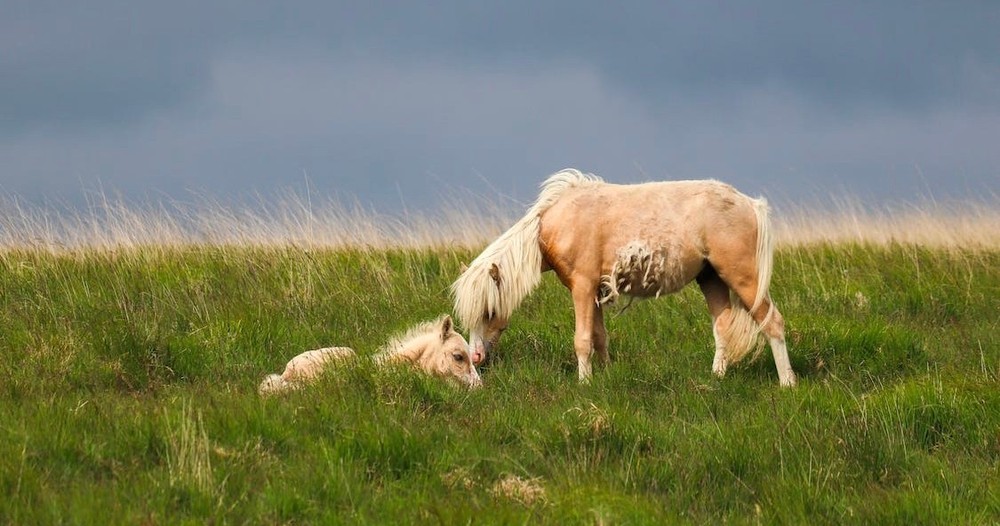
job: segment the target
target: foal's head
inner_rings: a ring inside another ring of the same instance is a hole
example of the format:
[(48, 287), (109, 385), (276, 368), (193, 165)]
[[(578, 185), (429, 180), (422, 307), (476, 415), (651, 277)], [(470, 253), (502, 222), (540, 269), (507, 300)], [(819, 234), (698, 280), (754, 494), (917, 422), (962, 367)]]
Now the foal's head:
[(471, 388), (481, 387), (482, 381), (469, 353), (469, 345), (463, 336), (454, 330), (454, 324), (450, 316), (445, 315), (437, 321), (425, 325), (423, 334), (401, 344), (400, 355), (404, 356), (426, 372), (437, 377), (455, 380)]
[(471, 387), (479, 387), (483, 383), (475, 367), (475, 363), (468, 351), (468, 343), (462, 335), (454, 330), (454, 324), (450, 316), (443, 316), (438, 328), (438, 338), (439, 346), (434, 353), (436, 357), (433, 374), (440, 376), (452, 377)]

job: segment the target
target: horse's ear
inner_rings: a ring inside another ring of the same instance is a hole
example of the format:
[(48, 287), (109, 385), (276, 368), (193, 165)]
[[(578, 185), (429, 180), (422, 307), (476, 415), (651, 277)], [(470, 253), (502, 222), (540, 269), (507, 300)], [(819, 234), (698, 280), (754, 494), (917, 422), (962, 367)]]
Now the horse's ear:
[(446, 339), (453, 330), (454, 326), (453, 321), (450, 315), (445, 315), (441, 322), (441, 327), (440, 325), (441, 332), (441, 336), (442, 340)]
[(495, 263), (493, 263), (490, 268), (489, 273), (490, 277), (492, 278), (498, 287), (499, 287), (501, 279), (500, 274), (499, 266)]

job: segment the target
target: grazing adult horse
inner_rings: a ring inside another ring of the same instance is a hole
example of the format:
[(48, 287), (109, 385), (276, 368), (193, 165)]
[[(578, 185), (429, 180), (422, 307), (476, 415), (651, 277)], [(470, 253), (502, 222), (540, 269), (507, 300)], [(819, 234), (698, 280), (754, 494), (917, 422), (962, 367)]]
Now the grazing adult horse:
[(730, 186), (715, 180), (658, 182), (630, 185), (609, 184), (594, 175), (568, 169), (553, 174), (543, 183), (541, 193), (526, 215), (486, 248), (452, 285), (456, 315), (469, 332), (469, 351), (475, 363), (480, 363), (496, 344), (514, 310), (539, 283), (543, 271), (553, 270), (572, 295), (575, 312), (574, 346), (581, 382), (590, 378), (592, 353), (602, 362), (608, 362), (608, 339), (603, 317), (604, 306), (622, 295), (643, 298), (673, 293), (695, 280), (705, 296), (713, 322), (715, 353), (712, 371), (722, 377), (727, 367), (762, 347), (765, 335), (770, 345), (781, 385), (790, 387), (797, 382), (786, 349), (783, 318), (769, 296), (773, 249), (766, 200), (747, 197)]

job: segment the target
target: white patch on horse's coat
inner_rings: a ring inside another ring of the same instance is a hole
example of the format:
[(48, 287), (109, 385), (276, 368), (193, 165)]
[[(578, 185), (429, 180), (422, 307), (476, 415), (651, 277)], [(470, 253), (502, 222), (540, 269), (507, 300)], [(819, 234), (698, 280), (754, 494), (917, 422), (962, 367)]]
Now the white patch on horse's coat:
[(675, 292), (685, 285), (682, 263), (677, 256), (680, 251), (677, 246), (658, 247), (652, 250), (644, 241), (634, 240), (617, 250), (617, 258), (609, 274), (602, 276), (598, 302), (602, 304), (613, 303), (621, 295), (633, 297), (648, 297)]

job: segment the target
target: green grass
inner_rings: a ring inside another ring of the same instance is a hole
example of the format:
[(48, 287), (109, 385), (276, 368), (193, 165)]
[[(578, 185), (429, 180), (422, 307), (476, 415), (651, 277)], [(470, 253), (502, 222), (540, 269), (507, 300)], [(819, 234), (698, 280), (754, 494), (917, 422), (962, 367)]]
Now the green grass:
[(485, 388), (471, 393), (407, 371), (346, 366), (304, 390), (264, 400), (255, 393), (260, 379), (303, 350), (336, 343), (370, 354), (392, 333), (451, 310), (447, 287), (474, 253), (462, 250), (305, 250), (221, 247), (49, 253), (30, 250), (0, 252), (0, 523), (196, 523), (650, 523), (988, 524), (1000, 522), (1000, 251), (931, 250), (911, 245), (786, 247), (777, 254), (773, 293), (787, 320), (790, 353), (801, 383), (795, 390), (780, 389), (769, 353), (717, 380), (710, 373), (713, 345), (707, 310), (695, 287), (659, 300), (638, 303), (620, 316), (608, 318), (613, 363), (596, 371), (590, 385), (578, 385), (572, 347), (573, 320), (569, 296), (552, 274), (521, 307), (484, 374)]

